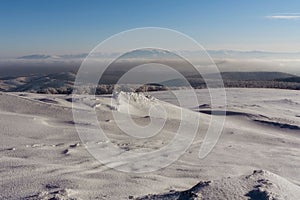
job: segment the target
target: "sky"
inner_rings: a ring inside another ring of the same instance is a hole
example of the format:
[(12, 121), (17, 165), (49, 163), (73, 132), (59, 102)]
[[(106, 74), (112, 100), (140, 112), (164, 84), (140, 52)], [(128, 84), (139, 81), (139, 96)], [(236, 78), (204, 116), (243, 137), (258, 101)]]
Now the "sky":
[(89, 52), (99, 43), (112, 35), (129, 29), (143, 27), (161, 27), (173, 29), (189, 35), (201, 44), (207, 49), (257, 50), (266, 51), (289, 52), (300, 52), (300, 0), (253, 0), (249, 1), (201, 0), (191, 0), (187, 1), (179, 0), (105, 0), (90, 1), (76, 0), (0, 0), (0, 57), (14, 57), (33, 54), (72, 54)]

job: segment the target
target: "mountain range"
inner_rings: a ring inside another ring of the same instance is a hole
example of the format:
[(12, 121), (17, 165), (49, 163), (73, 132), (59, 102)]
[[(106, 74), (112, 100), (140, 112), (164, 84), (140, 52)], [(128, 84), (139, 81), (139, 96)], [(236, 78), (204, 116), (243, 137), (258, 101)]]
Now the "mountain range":
[[(76, 72), (59, 72), (61, 73), (43, 74), (35, 74), (24, 76), (8, 76), (0, 78), (0, 91), (9, 92), (24, 92), (43, 93), (64, 94), (68, 94), (72, 93), (74, 82), (76, 78)], [(221, 74), (225, 87), (239, 87), (262, 88), (274, 88), (289, 89), (300, 90), (300, 77), (286, 73), (276, 72), (222, 72)], [(185, 81), (174, 79), (159, 83), (155, 84), (144, 83), (150, 87), (151, 86), (154, 91), (153, 86), (160, 88), (159, 85), (163, 85), (173, 89), (186, 86)], [(205, 88), (206, 86), (205, 82), (201, 76), (187, 76), (186, 78), (194, 88)], [(113, 88), (110, 83), (106, 84), (102, 82), (99, 86), (99, 94), (104, 93), (110, 93)], [(206, 77), (212, 80), (216, 78), (216, 74), (210, 74)]]
[[(207, 53), (214, 58), (232, 58), (230, 57), (237, 58), (273, 58), (279, 56), (283, 58), (292, 58), (296, 59), (300, 57), (300, 52), (281, 52), (259, 51), (249, 51), (227, 50), (207, 50)], [(39, 54), (25, 55), (16, 58), (18, 59), (32, 60), (49, 59), (81, 59), (85, 58), (90, 54), (86, 53), (82, 53), (81, 54), (77, 54), (55, 55)], [(144, 49), (137, 50), (125, 53), (123, 56), (126, 55), (127, 58), (147, 58), (151, 55), (152, 59), (159, 56), (170, 56), (170, 52), (166, 50), (153, 49), (149, 49)], [(115, 52), (107, 53), (101, 52), (97, 52), (93, 55), (100, 58), (108, 58), (113, 57), (120, 54), (122, 52)], [(184, 54), (187, 54), (193, 56), (198, 56), (203, 54), (203, 51), (199, 52), (200, 51), (180, 51)]]

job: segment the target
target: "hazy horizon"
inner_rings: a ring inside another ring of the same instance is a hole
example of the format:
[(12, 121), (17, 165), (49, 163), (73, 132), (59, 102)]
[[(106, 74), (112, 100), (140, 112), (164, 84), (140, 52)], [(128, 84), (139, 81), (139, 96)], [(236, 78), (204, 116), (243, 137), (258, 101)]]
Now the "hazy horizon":
[[(288, 73), (300, 76), (299, 66), (300, 64), (300, 52), (292, 53), (283, 53), (255, 51), (245, 51), (223, 50), (207, 50), (208, 53), (221, 72), (232, 71), (238, 71), (242, 72), (255, 71), (281, 72)], [(33, 55), (26, 55), (14, 58), (0, 59), (0, 77), (15, 75), (21, 75), (33, 73), (51, 73), (71, 71), (76, 72), (83, 61), (88, 55), (88, 53), (82, 53), (80, 54), (52, 55), (35, 54)], [(187, 52), (199, 67), (207, 65), (207, 57), (201, 58), (201, 54), (194, 51)], [(113, 58), (119, 56), (120, 52), (103, 53), (99, 52), (95, 58), (100, 65), (104, 59)], [(129, 57), (126, 61), (130, 61), (131, 62), (138, 59), (153, 59), (148, 56), (146, 52)], [(167, 61), (172, 58), (163, 58), (158, 51), (157, 56)]]
[[(35, 0), (31, 0), (24, 2), (3, 0), (0, 7), (0, 25), (1, 29), (0, 46), (0, 76), (14, 72), (21, 72), (28, 69), (52, 71), (71, 70), (78, 68), (85, 57), (100, 43), (114, 35), (132, 29), (147, 27), (160, 27), (177, 31), (193, 39), (207, 51), (221, 71), (277, 71), (300, 75), (299, 67), (300, 63), (300, 31), (299, 27), (300, 21), (299, 1), (291, 0), (283, 2), (278, 0), (274, 1), (229, 2), (193, 1), (185, 2), (177, 0), (170, 2), (153, 1), (149, 2), (143, 1), (93, 1), (85, 2), (76, 0), (72, 1), (60, 1), (42, 2)], [(101, 54), (101, 59), (113, 56), (126, 49), (126, 44), (120, 43), (111, 48), (107, 47)], [(190, 54), (194, 54), (198, 64), (202, 65), (202, 58), (192, 49), (186, 49), (185, 44), (177, 41), (178, 51), (190, 51)], [(163, 37), (155, 39), (171, 46), (174, 44), (174, 38)], [(133, 41), (137, 44), (139, 40), (133, 37)], [(151, 32), (147, 37), (152, 38)]]

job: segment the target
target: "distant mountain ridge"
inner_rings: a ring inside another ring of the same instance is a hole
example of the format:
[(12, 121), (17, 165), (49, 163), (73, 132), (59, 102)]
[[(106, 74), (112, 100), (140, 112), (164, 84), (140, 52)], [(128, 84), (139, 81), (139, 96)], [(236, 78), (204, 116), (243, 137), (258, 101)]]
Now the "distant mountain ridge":
[(19, 57), (16, 58), (19, 59), (26, 59), (31, 60), (42, 59), (40, 60), (45, 59), (73, 59), (80, 58), (84, 58), (89, 54), (84, 53), (82, 54), (75, 54), (59, 55), (53, 55), (37, 54), (27, 55)]
[[(238, 58), (266, 58), (275, 56), (275, 57), (280, 55), (283, 58), (299, 58), (300, 52), (282, 52), (260, 51), (255, 50), (253, 51), (225, 50), (205, 50), (209, 55), (216, 58), (229, 58), (233, 57)], [(123, 53), (123, 56), (130, 58), (149, 58), (149, 56), (153, 58), (160, 56), (169, 56), (174, 53), (166, 50), (146, 48), (145, 49), (141, 49), (130, 52)], [(78, 54), (55, 55), (39, 54), (26, 55), (16, 58), (18, 59), (72, 59), (76, 59), (80, 58), (81, 59), (87, 57), (90, 53), (82, 53)], [(123, 52), (94, 52), (94, 56), (102, 58), (113, 57), (119, 55)], [(207, 55), (203, 54), (204, 50), (202, 51), (180, 51), (184, 54), (196, 57), (200, 55)]]
[(38, 54), (34, 54), (32, 55), (28, 55), (16, 58), (19, 59), (44, 59), (53, 58), (53, 56), (49, 55)]
[(224, 81), (225, 80), (239, 80), (244, 81), (248, 80), (257, 81), (267, 81), (279, 79), (284, 79), (288, 78), (297, 77), (297, 76), (286, 73), (278, 72), (222, 72), (221, 75)]

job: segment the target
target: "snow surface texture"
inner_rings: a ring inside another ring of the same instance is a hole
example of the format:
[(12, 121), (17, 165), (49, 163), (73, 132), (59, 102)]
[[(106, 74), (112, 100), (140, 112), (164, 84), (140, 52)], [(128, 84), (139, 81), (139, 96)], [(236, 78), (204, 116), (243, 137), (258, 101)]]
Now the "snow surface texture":
[[(111, 142), (116, 146), (126, 151), (152, 151), (163, 147), (171, 141), (178, 126), (179, 120), (174, 115), (172, 120), (167, 121), (161, 133), (149, 139), (137, 139), (123, 133), (116, 125), (112, 112), (120, 112), (118, 106), (111, 107), (111, 96), (98, 96), (94, 99), (86, 99), (85, 107), (80, 106), (76, 107), (76, 100), (67, 95), (49, 95), (22, 93), (0, 93), (0, 125), (1, 129), (0, 168), (0, 199), (134, 199), (269, 199), (298, 200), (300, 195), (300, 147), (300, 117), (300, 93), (296, 91), (269, 89), (227, 89), (228, 104), (226, 121), (224, 129), (218, 143), (210, 154), (205, 159), (199, 160), (198, 155), (211, 115), (209, 95), (207, 90), (197, 90), (200, 105), (182, 105), (199, 114), (201, 119), (200, 130), (189, 149), (174, 163), (155, 172), (138, 174), (119, 172), (102, 164), (91, 156), (85, 147), (87, 144), (81, 142), (75, 128), (72, 113), (72, 100), (76, 109), (83, 109), (92, 108), (96, 110), (99, 123), (106, 132)], [(138, 124), (147, 125), (150, 119), (139, 109), (133, 118)], [(156, 92), (151, 94), (156, 98), (173, 104), (177, 104), (176, 100), (169, 97), (166, 92)], [(83, 129), (94, 129), (95, 125), (83, 122), (78, 125)], [(104, 146), (109, 141), (92, 141), (96, 144)], [(216, 115), (224, 115), (223, 108), (220, 107)], [(177, 109), (175, 105), (170, 105), (170, 110)], [(134, 109), (140, 104), (136, 103)], [(141, 96), (138, 100), (145, 98)]]

